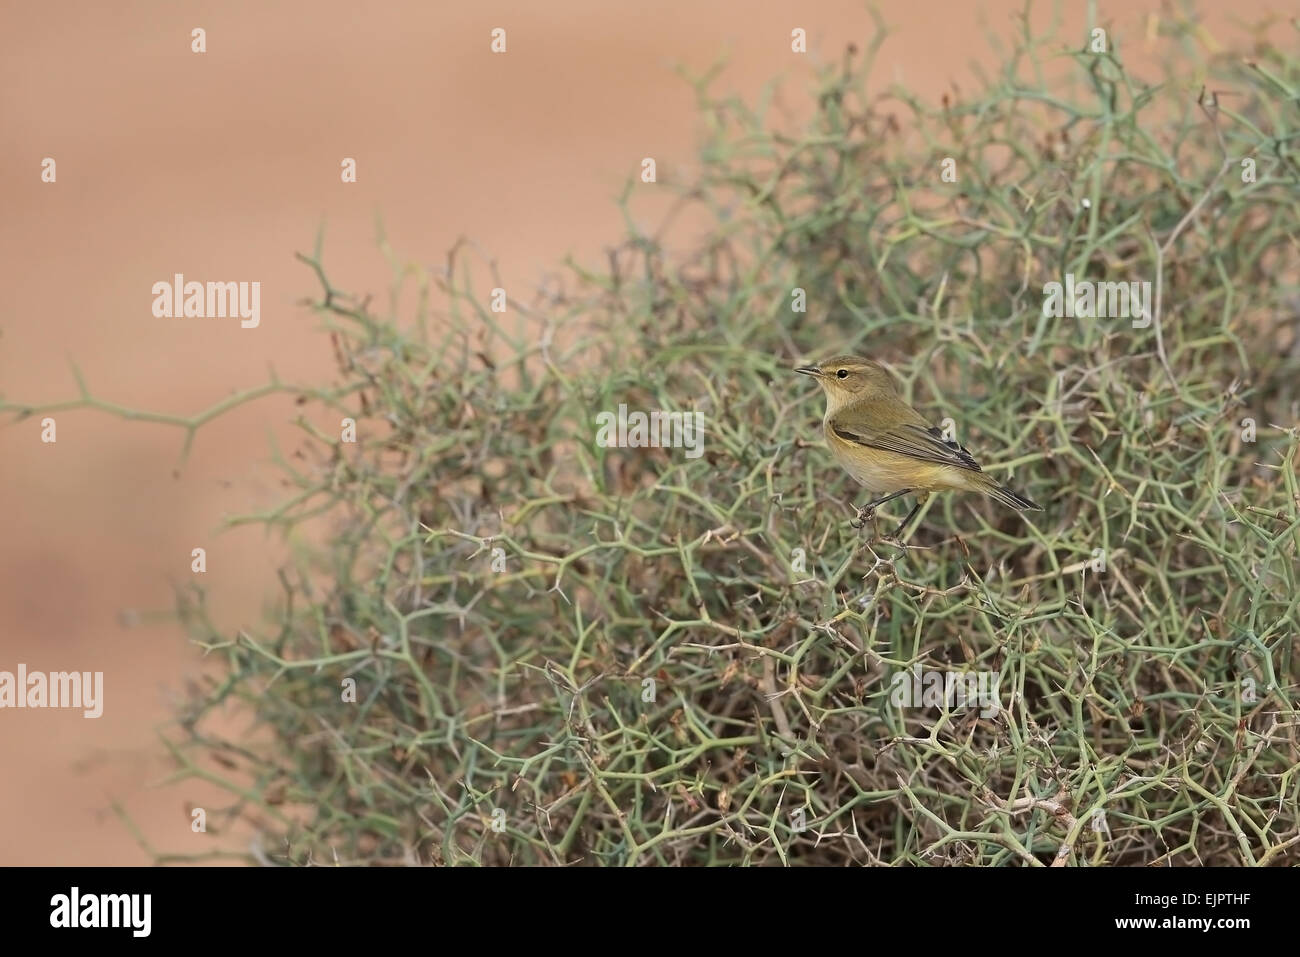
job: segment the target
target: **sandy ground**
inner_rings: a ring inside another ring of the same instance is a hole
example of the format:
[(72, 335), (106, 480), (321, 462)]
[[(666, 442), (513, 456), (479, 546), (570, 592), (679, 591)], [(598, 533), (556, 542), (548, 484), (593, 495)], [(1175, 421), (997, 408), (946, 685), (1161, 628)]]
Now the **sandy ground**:
[[(643, 156), (689, 164), (699, 129), (690, 91), (672, 66), (703, 70), (725, 52), (730, 64), (718, 87), (754, 96), (767, 79), (783, 76), (787, 102), (800, 102), (811, 66), (872, 35), (865, 3), (733, 2), (372, 3), (236, 1), (180, 4), (140, 2), (6, 4), (0, 14), (0, 394), (38, 404), (75, 398), (74, 361), (94, 396), (130, 407), (190, 416), (233, 392), (263, 384), (271, 362), (286, 380), (329, 376), (329, 345), (297, 300), (315, 291), (314, 278), (292, 255), (309, 248), (322, 221), (332, 278), (341, 288), (383, 294), (389, 276), (374, 241), (377, 212), (402, 258), (433, 264), (464, 234), (497, 256), (508, 286), (533, 284), (568, 251), (590, 260), (623, 228), (612, 199)], [(266, 507), (280, 500), (267, 436), (291, 441), (288, 404), (271, 399), (206, 424), (177, 478), (182, 431), (90, 410), (57, 414), (57, 444), (42, 444), (37, 421), (0, 425), (0, 669), (104, 671), (104, 715), (94, 721), (70, 711), (0, 710), (0, 864), (145, 864), (149, 858), (109, 808), (118, 801), (161, 851), (203, 852), (218, 838), (190, 833), (188, 807), (212, 797), (191, 784), (154, 787), (169, 771), (156, 734), (185, 681), (203, 668), (197, 653), (167, 616), (174, 585), (202, 577), (217, 623), (256, 629), (264, 602), (274, 595), (277, 551), (255, 528), (216, 534), (222, 516)], [(980, 24), (1010, 37), (1017, 3), (881, 3), (896, 31), (876, 73), (933, 98), (955, 81), (970, 89), (970, 61), (990, 61)], [(196, 279), (261, 281), (263, 318), (255, 331), (232, 321), (155, 319), (150, 286), (179, 272)], [(1102, 21), (1140, 43), (1152, 3), (1100, 2)], [(1235, 2), (1206, 20), (1217, 30), (1227, 15), (1251, 21), (1269, 10), (1263, 3)], [(208, 572), (192, 576), (189, 554), (196, 545), (208, 549)], [(357, 158), (359, 182), (340, 183), (340, 160)], [(809, 55), (790, 52), (793, 27), (807, 29)], [(493, 27), (507, 29), (507, 54), (488, 51)], [(57, 183), (40, 182), (42, 158), (57, 160)], [(207, 30), (207, 53), (189, 51), (194, 27)], [(1081, 42), (1084, 4), (1066, 18)], [(124, 628), (124, 610), (143, 617)]]

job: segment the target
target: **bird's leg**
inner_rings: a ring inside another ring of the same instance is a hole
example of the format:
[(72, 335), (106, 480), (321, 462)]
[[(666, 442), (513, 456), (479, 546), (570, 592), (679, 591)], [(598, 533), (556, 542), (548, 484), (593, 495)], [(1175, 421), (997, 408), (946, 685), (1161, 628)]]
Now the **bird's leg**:
[(877, 507), (894, 499), (912, 492), (912, 488), (906, 488), (869, 502), (858, 509), (858, 515), (856, 520), (851, 520), (851, 525), (856, 529), (860, 529), (874, 516), (874, 512)]
[(901, 544), (903, 532), (929, 498), (929, 491), (922, 491), (917, 496), (916, 504), (913, 508), (903, 520), (898, 527), (889, 537), (897, 541)]

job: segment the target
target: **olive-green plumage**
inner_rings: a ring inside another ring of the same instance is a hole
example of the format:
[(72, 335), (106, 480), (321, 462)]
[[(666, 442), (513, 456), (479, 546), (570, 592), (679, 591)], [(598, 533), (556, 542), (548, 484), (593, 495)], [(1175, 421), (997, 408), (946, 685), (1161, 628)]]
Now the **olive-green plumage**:
[[(893, 377), (881, 365), (867, 358), (843, 355), (795, 371), (815, 377), (828, 397), (823, 424), (826, 440), (833, 456), (867, 491), (879, 497), (863, 510), (868, 512), (888, 498), (915, 491), (922, 503), (931, 491), (947, 490), (980, 491), (1017, 510), (1041, 510), (1041, 506), (1001, 485), (987, 475), (967, 450), (942, 434), (904, 400)], [(899, 531), (910, 521), (910, 514)]]

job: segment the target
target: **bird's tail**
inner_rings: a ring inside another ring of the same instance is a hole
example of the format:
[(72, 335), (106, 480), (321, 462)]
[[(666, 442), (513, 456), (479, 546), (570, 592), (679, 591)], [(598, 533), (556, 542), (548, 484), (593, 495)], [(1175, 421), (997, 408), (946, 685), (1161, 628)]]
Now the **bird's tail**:
[(991, 479), (985, 479), (979, 483), (981, 491), (1003, 504), (1016, 510), (1043, 510), (1041, 506), (1026, 497), (1019, 494), (1007, 487), (998, 485)]

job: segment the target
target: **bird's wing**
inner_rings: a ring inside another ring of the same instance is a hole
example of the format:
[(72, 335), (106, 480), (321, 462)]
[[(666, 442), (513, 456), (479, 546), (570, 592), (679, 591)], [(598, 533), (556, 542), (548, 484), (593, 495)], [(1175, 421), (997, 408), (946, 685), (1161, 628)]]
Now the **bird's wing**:
[(899, 423), (886, 428), (869, 428), (858, 424), (832, 419), (829, 427), (842, 439), (872, 448), (891, 452), (914, 459), (978, 472), (983, 470), (968, 451), (954, 440), (945, 440), (939, 429), (925, 425)]

